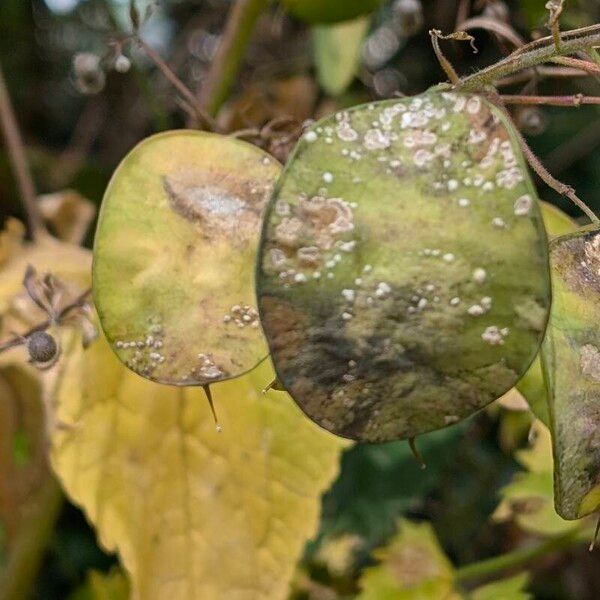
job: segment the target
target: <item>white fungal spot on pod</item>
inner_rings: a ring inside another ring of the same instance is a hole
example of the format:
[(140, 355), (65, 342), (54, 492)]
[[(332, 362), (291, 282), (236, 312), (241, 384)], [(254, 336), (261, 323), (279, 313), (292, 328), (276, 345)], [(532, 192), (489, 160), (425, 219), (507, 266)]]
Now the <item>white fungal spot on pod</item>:
[(503, 328), (501, 329), (496, 326), (488, 326), (481, 335), (482, 339), (487, 343), (491, 345), (502, 345), (505, 343), (505, 339), (509, 333), (509, 328)]
[(514, 204), (514, 214), (517, 216), (526, 216), (530, 214), (531, 209), (533, 205), (533, 199), (529, 194), (525, 194), (517, 199)]
[(472, 277), (473, 279), (476, 283), (482, 283), (486, 281), (487, 275), (486, 270), (482, 268), (478, 268), (473, 271)]

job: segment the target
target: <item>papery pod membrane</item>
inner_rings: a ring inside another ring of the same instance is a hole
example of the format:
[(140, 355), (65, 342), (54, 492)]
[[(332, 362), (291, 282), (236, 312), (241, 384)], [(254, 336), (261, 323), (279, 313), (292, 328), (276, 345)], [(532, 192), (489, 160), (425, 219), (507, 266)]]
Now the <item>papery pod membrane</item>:
[(319, 122), (304, 135), (283, 174), (267, 210), (257, 272), (260, 315), (279, 379), (306, 413), (331, 432), (357, 440), (378, 441), (407, 438), (457, 422), (507, 392), (525, 372), (539, 350), (551, 301), (546, 236), (535, 192), (510, 125), (496, 108), (480, 97), (453, 93), (431, 92), (425, 95), (361, 106)]
[[(532, 411), (545, 425), (550, 426), (548, 411), (547, 391), (542, 369), (540, 356), (538, 355), (526, 374), (521, 379), (516, 386), (518, 390), (526, 399)], [(577, 230), (578, 224), (571, 217), (555, 206), (547, 202), (541, 202), (542, 215), (549, 239)]]
[(556, 510), (564, 519), (576, 519), (596, 511), (600, 505), (600, 230), (596, 225), (553, 240), (550, 244), (550, 254), (552, 273), (553, 308), (542, 352), (543, 363), (548, 389), (550, 422), (553, 441)]
[(151, 380), (172, 385), (203, 385), (235, 377), (251, 369), (268, 354), (255, 306), (254, 265), (263, 211), (281, 167), (276, 161), (256, 147), (234, 139), (195, 131), (175, 131), (150, 137), (137, 146), (123, 161), (115, 173), (104, 198), (95, 241), (93, 279), (95, 301), (103, 329), (112, 348), (130, 369)]

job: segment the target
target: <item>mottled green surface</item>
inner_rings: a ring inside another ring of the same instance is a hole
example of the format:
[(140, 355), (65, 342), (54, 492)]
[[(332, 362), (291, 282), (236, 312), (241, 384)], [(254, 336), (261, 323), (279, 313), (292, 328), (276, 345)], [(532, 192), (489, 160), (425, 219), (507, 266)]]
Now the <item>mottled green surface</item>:
[(269, 205), (258, 265), (259, 310), (279, 379), (307, 414), (326, 429), (357, 440), (378, 441), (405, 438), (454, 423), (510, 390), (526, 370), (538, 351), (547, 318), (550, 300), (546, 237), (535, 193), (520, 153), (499, 112), (479, 98), (440, 92), (423, 96), (362, 106), (322, 121), (305, 134), (280, 180)]
[(125, 158), (115, 173), (104, 198), (95, 240), (93, 281), (95, 302), (103, 328), (112, 348), (126, 365), (139, 374), (152, 380), (173, 385), (202, 385), (234, 377), (251, 369), (268, 354), (256, 311), (253, 271), (263, 211), (280, 170), (279, 163), (255, 147), (235, 139), (193, 131), (177, 131), (154, 136), (142, 142)]
[[(548, 403), (546, 385), (544, 378), (539, 354), (530, 368), (516, 386), (518, 390), (526, 399), (533, 413), (548, 426), (550, 425), (548, 410)], [(541, 202), (542, 214), (548, 237), (551, 238), (575, 231), (578, 227), (577, 223), (559, 208), (547, 202)]]
[(557, 512), (565, 519), (576, 519), (600, 508), (600, 232), (597, 227), (587, 229), (552, 240), (550, 247), (552, 272), (553, 306), (550, 321), (542, 353), (549, 394), (549, 408), (555, 466), (555, 500)]

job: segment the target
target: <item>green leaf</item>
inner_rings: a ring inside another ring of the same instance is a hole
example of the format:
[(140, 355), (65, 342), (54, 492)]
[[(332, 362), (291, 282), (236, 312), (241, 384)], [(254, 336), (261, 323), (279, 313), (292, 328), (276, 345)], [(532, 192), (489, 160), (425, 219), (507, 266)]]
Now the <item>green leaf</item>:
[(513, 131), (500, 111), (479, 96), (432, 92), (417, 97), (360, 106), (322, 120), (305, 133), (279, 181), (268, 207), (260, 249), (257, 287), (261, 317), (279, 379), (310, 418), (336, 434), (363, 441), (382, 441), (407, 438), (457, 422), (499, 397), (514, 386), (537, 355), (551, 302), (546, 237), (535, 192)]
[(600, 509), (600, 326), (600, 230), (591, 226), (553, 240), (550, 245), (552, 272), (553, 304), (549, 326), (542, 352), (543, 367), (548, 381), (550, 416), (555, 464), (555, 490), (557, 511), (566, 519), (577, 519)]
[(293, 16), (308, 23), (332, 23), (342, 21), (346, 21), (374, 11), (382, 4), (383, 0), (280, 0), (285, 7)]
[(447, 600), (457, 600), (461, 597), (453, 588), (453, 567), (440, 546), (434, 531), (429, 523), (413, 523), (402, 519), (398, 526), (398, 532), (386, 547), (375, 552), (375, 557), (381, 562), (377, 566), (365, 569), (359, 583), (361, 591), (356, 600), (437, 600), (443, 598)]
[(207, 384), (238, 376), (251, 369), (268, 354), (256, 312), (253, 273), (262, 212), (280, 169), (276, 161), (254, 146), (234, 139), (195, 131), (177, 131), (156, 135), (142, 142), (124, 160), (115, 173), (104, 197), (94, 247), (94, 298), (106, 336), (116, 354), (133, 371), (154, 381), (177, 385)]
[(529, 584), (530, 577), (528, 573), (524, 572), (504, 580), (495, 581), (475, 589), (470, 596), (471, 600), (529, 600), (534, 597), (523, 589)]
[(355, 20), (333, 25), (327, 25), (315, 26), (312, 31), (313, 41), (313, 49), (318, 81), (324, 91), (331, 96), (337, 96), (344, 92), (351, 83), (355, 76), (360, 63), (363, 42), (369, 28), (370, 22), (370, 17), (361, 17)]

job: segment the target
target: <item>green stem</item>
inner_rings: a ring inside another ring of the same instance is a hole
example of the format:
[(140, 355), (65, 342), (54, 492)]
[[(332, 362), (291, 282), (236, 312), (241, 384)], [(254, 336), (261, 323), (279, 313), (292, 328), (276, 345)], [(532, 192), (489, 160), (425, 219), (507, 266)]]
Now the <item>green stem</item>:
[(45, 482), (37, 493), (35, 503), (10, 549), (8, 561), (0, 573), (0, 600), (21, 600), (29, 597), (45, 551), (54, 530), (54, 526), (64, 502), (64, 497), (60, 487), (52, 475), (48, 475)]
[(546, 62), (559, 55), (568, 55), (578, 52), (588, 50), (592, 47), (600, 46), (600, 24), (565, 32), (560, 34), (560, 46), (557, 50), (554, 38), (551, 36), (540, 39), (524, 46), (504, 59), (461, 80), (459, 87), (466, 91), (481, 91), (494, 82), (524, 69), (528, 69)]
[(267, 7), (269, 0), (237, 0), (230, 10), (224, 32), (206, 79), (203, 84), (201, 92), (202, 104), (210, 115), (215, 116), (225, 101), (234, 83), (256, 24), (263, 10)]
[(463, 583), (468, 580), (478, 580), (496, 576), (509, 569), (520, 568), (537, 559), (551, 554), (559, 550), (580, 544), (582, 539), (580, 530), (575, 530), (560, 536), (546, 540), (538, 544), (521, 548), (505, 554), (468, 565), (457, 569), (454, 574), (456, 582)]
[(587, 53), (593, 62), (599, 67), (600, 67), (600, 54), (595, 48), (591, 47), (587, 49)]

